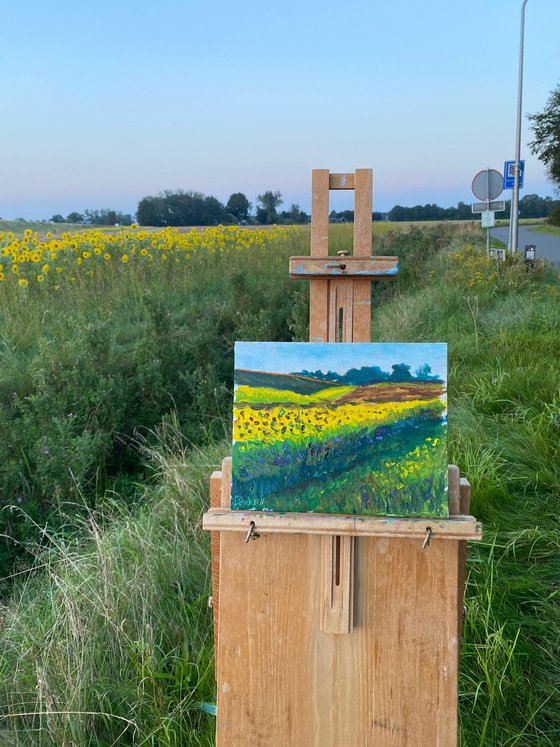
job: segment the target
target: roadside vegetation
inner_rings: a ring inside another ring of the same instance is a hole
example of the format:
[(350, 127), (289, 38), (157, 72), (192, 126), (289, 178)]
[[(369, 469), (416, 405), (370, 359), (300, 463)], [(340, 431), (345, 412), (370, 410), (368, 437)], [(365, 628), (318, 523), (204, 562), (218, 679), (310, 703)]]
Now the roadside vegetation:
[[(0, 745), (156, 745), (210, 747), (213, 743), (214, 690), (208, 537), (200, 531), (200, 518), (208, 500), (208, 477), (229, 449), (234, 340), (307, 340), (308, 285), (288, 279), (288, 256), (309, 253), (308, 228), (261, 231), (262, 243), (227, 242), (225, 232), (209, 234), (188, 258), (177, 235), (165, 251), (156, 246), (150, 263), (132, 235), (112, 245), (111, 257), (95, 266), (69, 246), (56, 255), (64, 281), (36, 280), (37, 270), (19, 261), (19, 273), (11, 272), (12, 254), (1, 257), (5, 272), (35, 280), (21, 286), (17, 277), (0, 284), (0, 436), (5, 449), (0, 464), (3, 600), (0, 610)], [(485, 523), (485, 539), (469, 548), (469, 570), (460, 681), (462, 747), (556, 747), (560, 742), (560, 589), (560, 361), (557, 354), (560, 324), (559, 275), (541, 262), (528, 273), (522, 261), (508, 258), (497, 275), (495, 261), (486, 259), (483, 235), (476, 226), (447, 225), (386, 231), (375, 239), (375, 253), (399, 255), (402, 269), (394, 282), (374, 284), (373, 340), (449, 342), (449, 457), (473, 485), (472, 512)], [(331, 252), (351, 247), (351, 226), (332, 226)]]

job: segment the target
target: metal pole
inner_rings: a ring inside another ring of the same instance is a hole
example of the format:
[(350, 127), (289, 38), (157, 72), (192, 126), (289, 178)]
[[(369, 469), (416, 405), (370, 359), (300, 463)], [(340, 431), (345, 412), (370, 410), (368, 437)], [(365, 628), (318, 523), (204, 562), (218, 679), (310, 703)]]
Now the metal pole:
[(521, 14), (520, 46), (518, 84), (517, 115), (516, 138), (514, 173), (514, 183), (512, 197), (510, 223), (511, 227), (510, 236), (510, 253), (513, 254), (518, 250), (518, 216), (519, 194), (520, 162), (521, 138), (522, 108), (523, 63), (525, 10), (527, 0), (523, 0)]

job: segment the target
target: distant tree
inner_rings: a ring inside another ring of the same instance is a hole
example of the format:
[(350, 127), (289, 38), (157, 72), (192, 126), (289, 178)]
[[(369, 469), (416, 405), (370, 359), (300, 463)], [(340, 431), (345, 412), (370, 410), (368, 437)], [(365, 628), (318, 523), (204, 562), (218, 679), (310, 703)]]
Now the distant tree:
[(530, 143), (531, 152), (538, 157), (545, 164), (550, 178), (557, 188), (560, 188), (560, 83), (551, 93), (543, 111), (537, 114), (528, 116), (535, 139)]
[(432, 374), (431, 366), (426, 363), (416, 369), (414, 378), (420, 381), (432, 381), (439, 380), (437, 376)]
[(130, 214), (106, 208), (107, 209), (91, 210), (85, 210), (84, 217), (86, 222), (93, 225), (113, 225), (117, 224), (122, 225), (129, 225), (132, 221), (132, 217)]
[(55, 214), (50, 218), (50, 222), (57, 223), (61, 223), (65, 222), (65, 220), (63, 216), (59, 214)]
[(273, 224), (278, 222), (278, 216), (277, 209), (283, 202), (281, 192), (266, 191), (264, 194), (258, 195), (257, 199), (260, 204), (257, 207), (257, 214), (256, 216), (259, 223), (268, 224), (266, 225)]
[(390, 375), (390, 380), (402, 382), (403, 381), (408, 381), (412, 379), (412, 376), (410, 371), (411, 367), (410, 365), (402, 363), (397, 364), (392, 364), (392, 372)]
[(358, 386), (363, 385), (368, 385), (389, 380), (389, 374), (377, 366), (370, 366), (368, 367), (361, 367), (360, 369), (352, 368), (347, 371), (344, 377), (344, 381), (346, 384)]
[(239, 193), (234, 193), (230, 196), (226, 205), (226, 210), (233, 215), (239, 220), (248, 220), (251, 208), (251, 204), (247, 198), (243, 193), (237, 192)]
[(175, 191), (167, 190), (155, 196), (144, 197), (139, 203), (137, 211), (137, 218), (140, 225), (163, 226), (205, 226), (228, 222), (228, 212), (222, 203), (214, 197), (195, 192)]
[(305, 224), (309, 222), (310, 216), (300, 209), (299, 205), (295, 204), (292, 204), (289, 211), (283, 211), (278, 217), (279, 222), (289, 225), (298, 224)]
[(332, 210), (329, 215), (329, 219), (331, 223), (354, 223), (354, 211), (352, 210), (339, 211), (339, 212)]
[(549, 197), (543, 198), (535, 194), (530, 194), (524, 196), (519, 202), (520, 217), (525, 218), (541, 218), (549, 216), (560, 202)]
[(80, 213), (76, 212), (72, 212), (66, 217), (66, 222), (73, 223), (82, 223), (84, 220), (84, 215)]

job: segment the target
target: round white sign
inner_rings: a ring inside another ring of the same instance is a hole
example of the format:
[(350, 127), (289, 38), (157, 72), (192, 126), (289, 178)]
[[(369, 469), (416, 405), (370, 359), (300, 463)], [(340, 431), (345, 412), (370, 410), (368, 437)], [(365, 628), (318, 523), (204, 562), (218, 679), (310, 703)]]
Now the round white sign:
[(477, 198), (483, 201), (494, 200), (503, 192), (503, 175), (497, 170), (488, 168), (481, 171), (474, 177), (472, 184), (472, 192)]

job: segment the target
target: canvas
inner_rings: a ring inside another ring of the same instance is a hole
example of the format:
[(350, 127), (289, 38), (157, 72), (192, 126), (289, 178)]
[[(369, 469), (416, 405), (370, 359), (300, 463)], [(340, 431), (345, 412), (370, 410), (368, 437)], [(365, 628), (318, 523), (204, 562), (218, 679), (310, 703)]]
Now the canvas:
[(447, 346), (442, 343), (290, 343), (237, 342), (235, 350), (234, 435), (232, 455), (232, 509), (372, 515), (447, 517), (447, 421), (446, 412)]

